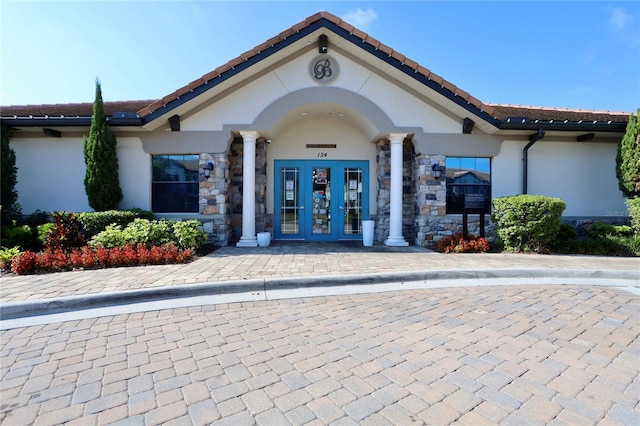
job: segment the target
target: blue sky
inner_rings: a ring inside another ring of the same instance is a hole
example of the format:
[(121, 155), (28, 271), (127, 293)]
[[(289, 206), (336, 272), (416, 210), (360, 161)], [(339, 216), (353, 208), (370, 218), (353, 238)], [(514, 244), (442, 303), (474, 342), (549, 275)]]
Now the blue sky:
[(640, 105), (640, 1), (568, 1), (471, 1), (394, 1), (324, 2), (224, 1), (177, 2), (163, 1), (22, 1), (0, 0), (0, 105), (93, 102), (95, 77), (101, 79), (104, 99), (108, 101), (158, 99), (187, 84), (320, 10), (328, 10), (485, 102), (524, 105), (634, 112)]

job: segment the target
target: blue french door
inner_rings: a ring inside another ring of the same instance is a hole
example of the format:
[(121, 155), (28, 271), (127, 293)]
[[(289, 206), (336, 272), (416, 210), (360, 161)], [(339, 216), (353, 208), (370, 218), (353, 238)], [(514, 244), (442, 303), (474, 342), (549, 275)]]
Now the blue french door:
[(277, 160), (275, 164), (274, 219), (274, 238), (283, 240), (334, 241), (344, 239), (362, 239), (362, 220), (369, 219), (369, 179), (368, 161), (341, 161), (293, 160)]

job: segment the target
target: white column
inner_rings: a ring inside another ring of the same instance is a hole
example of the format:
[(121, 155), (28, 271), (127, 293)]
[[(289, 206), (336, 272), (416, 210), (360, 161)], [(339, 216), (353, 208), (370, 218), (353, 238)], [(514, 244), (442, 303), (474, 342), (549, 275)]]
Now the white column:
[(243, 194), (242, 217), (242, 235), (240, 241), (235, 245), (238, 247), (258, 247), (255, 228), (255, 151), (256, 141), (259, 135), (257, 131), (241, 131), (240, 133), (243, 139)]
[(390, 228), (389, 235), (384, 244), (388, 246), (408, 246), (408, 242), (406, 242), (402, 234), (402, 216), (403, 192), (402, 188), (403, 178), (403, 142), (407, 134), (405, 133), (392, 133), (389, 135), (390, 143), (391, 158), (390, 177)]

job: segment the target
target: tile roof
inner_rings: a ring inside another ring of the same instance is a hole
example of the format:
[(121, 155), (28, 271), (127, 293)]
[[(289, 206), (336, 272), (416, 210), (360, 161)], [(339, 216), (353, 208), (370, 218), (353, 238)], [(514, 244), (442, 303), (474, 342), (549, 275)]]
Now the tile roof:
[[(8, 106), (4, 106), (0, 107), (0, 115), (3, 117), (27, 117), (31, 116), (36, 117), (90, 117), (93, 112), (93, 103), (71, 103), (69, 104), (55, 104)], [(105, 115), (112, 115), (117, 112), (132, 112), (143, 108), (156, 101), (152, 100), (143, 100), (139, 101), (126, 101), (104, 102)]]
[(493, 107), (497, 118), (504, 120), (510, 117), (526, 117), (532, 120), (559, 121), (598, 121), (627, 122), (630, 114), (631, 113), (625, 112), (601, 111), (548, 107), (514, 105), (502, 104), (495, 104), (487, 103)]
[[(510, 117), (525, 117), (529, 120), (588, 122), (606, 122), (626, 123), (630, 113), (565, 109), (559, 108), (537, 107), (484, 103), (416, 62), (408, 58), (329, 12), (321, 11), (309, 17), (252, 49), (244, 53), (197, 79), (158, 100), (111, 102), (105, 102), (105, 113), (109, 115), (115, 112), (136, 112), (140, 118), (148, 117), (158, 110), (208, 84), (209, 81), (233, 70), (241, 64), (257, 57), (262, 53), (321, 20), (327, 21), (361, 40), (361, 42), (397, 61), (399, 65), (409, 68), (419, 75), (435, 83), (454, 97), (460, 98), (470, 105), (498, 120), (503, 122)], [(5, 117), (61, 117), (92, 116), (92, 103), (80, 103), (78, 104), (34, 105), (0, 107), (0, 116)]]

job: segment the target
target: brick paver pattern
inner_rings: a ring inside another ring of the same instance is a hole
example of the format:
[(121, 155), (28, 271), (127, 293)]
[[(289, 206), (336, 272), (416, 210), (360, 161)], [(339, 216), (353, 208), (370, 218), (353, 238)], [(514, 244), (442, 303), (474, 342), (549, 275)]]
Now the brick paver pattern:
[(363, 247), (355, 240), (351, 245), (345, 242), (308, 244), (275, 242), (272, 246), (264, 248), (249, 248), (223, 247), (190, 263), (175, 265), (159, 265), (103, 269), (32, 275), (2, 275), (2, 286), (0, 290), (0, 303), (84, 295), (89, 294), (204, 283), (222, 283), (231, 280), (307, 277), (404, 272), (420, 270), (473, 270), (513, 268), (601, 270), (638, 270), (640, 266), (639, 258), (629, 257), (568, 256), (544, 256), (512, 253), (458, 254), (454, 256), (430, 251), (417, 246), (401, 247), (387, 247), (382, 245)]
[(204, 306), (121, 315), (1, 331), (1, 423), (6, 425), (87, 424), (254, 424), (430, 424), (614, 424), (627, 425), (640, 424), (640, 321), (640, 297), (618, 288), (581, 286), (512, 286), (475, 288), (467, 287)]

